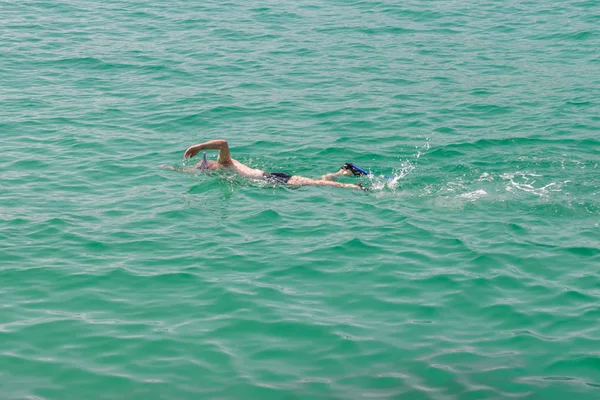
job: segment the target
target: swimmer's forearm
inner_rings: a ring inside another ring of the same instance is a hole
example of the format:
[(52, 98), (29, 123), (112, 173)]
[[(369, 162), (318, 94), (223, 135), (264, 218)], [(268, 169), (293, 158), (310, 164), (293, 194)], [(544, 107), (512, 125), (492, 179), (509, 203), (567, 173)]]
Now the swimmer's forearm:
[(192, 146), (187, 149), (184, 154), (184, 158), (193, 157), (197, 154), (202, 150), (219, 150), (219, 156), (217, 160), (220, 165), (226, 166), (231, 165), (232, 161), (230, 151), (226, 140), (214, 140)]
[(228, 143), (224, 140), (213, 140), (200, 144), (194, 145), (188, 148), (184, 154), (185, 159), (186, 158), (195, 156), (199, 151), (206, 150), (222, 150), (228, 148)]
[(200, 144), (196, 145), (199, 150), (220, 150), (227, 146), (227, 142), (224, 140), (213, 140)]

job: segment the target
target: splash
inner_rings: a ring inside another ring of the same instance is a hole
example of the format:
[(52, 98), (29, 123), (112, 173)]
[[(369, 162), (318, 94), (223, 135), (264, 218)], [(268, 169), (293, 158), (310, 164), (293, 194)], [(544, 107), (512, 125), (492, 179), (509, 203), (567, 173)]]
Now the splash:
[(418, 146), (417, 149), (417, 153), (415, 156), (415, 157), (417, 160), (423, 155), (430, 149), (430, 140), (427, 136), (425, 144), (419, 148)]
[(390, 191), (395, 192), (400, 185), (400, 181), (413, 172), (416, 168), (418, 160), (430, 150), (431, 146), (429, 137), (427, 137), (424, 144), (420, 146), (416, 146), (416, 152), (414, 155), (414, 162), (412, 162), (408, 159), (402, 161), (399, 168), (394, 168), (391, 176), (377, 175), (373, 174), (368, 176), (371, 190), (376, 191), (390, 190)]
[(411, 160), (407, 160), (401, 163), (400, 168), (393, 170), (393, 175), (389, 176), (379, 175), (369, 175), (367, 176), (370, 181), (370, 186), (371, 190), (380, 191), (387, 189), (393, 191), (397, 189), (400, 184), (399, 181), (404, 178), (417, 168), (409, 161)]

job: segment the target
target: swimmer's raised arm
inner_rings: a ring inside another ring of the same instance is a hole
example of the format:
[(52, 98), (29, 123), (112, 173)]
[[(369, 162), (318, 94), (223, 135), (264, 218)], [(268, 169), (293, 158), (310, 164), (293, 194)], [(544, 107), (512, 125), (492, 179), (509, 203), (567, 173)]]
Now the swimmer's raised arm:
[(199, 152), (203, 150), (219, 150), (219, 154), (218, 163), (226, 165), (231, 164), (231, 157), (227, 141), (223, 140), (214, 140), (191, 146), (186, 150), (184, 154), (184, 158), (193, 157)]

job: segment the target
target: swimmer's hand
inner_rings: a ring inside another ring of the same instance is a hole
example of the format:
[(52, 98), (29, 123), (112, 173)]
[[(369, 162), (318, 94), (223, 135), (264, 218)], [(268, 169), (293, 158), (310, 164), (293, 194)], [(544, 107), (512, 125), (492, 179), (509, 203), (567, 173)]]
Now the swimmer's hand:
[(201, 145), (194, 145), (192, 146), (191, 146), (186, 150), (184, 154), (184, 158), (191, 158), (198, 154), (201, 149)]
[(164, 164), (159, 167), (164, 168), (174, 171), (178, 171), (179, 173), (179, 170), (171, 166), (167, 165), (164, 165)]

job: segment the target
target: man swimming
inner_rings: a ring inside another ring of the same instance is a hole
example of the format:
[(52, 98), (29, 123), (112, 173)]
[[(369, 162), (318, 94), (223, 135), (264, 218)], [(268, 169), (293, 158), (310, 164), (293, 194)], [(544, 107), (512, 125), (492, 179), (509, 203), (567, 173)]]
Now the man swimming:
[[(196, 165), (197, 169), (217, 170), (224, 169), (232, 172), (247, 178), (264, 180), (275, 183), (281, 183), (296, 186), (326, 186), (357, 189), (366, 190), (361, 184), (347, 184), (334, 181), (339, 176), (351, 176), (355, 174), (344, 165), (338, 172), (326, 174), (319, 179), (314, 179), (298, 176), (293, 176), (283, 172), (267, 172), (257, 169), (251, 168), (232, 158), (227, 141), (223, 140), (214, 140), (191, 146), (184, 152), (184, 158), (192, 158), (201, 151), (206, 150), (219, 150), (217, 161), (207, 161), (204, 153), (203, 160)], [(179, 171), (173, 167), (167, 166), (164, 167), (172, 170)]]

